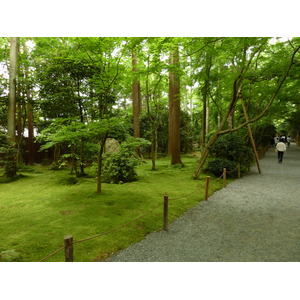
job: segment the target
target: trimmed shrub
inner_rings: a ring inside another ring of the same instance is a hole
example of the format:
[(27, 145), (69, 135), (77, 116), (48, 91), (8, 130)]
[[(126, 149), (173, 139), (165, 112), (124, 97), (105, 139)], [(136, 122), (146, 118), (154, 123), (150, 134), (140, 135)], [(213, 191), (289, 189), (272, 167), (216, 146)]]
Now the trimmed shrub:
[(105, 162), (102, 173), (102, 181), (108, 183), (112, 183), (129, 182), (137, 180), (137, 174), (134, 168), (140, 163), (140, 158), (136, 154), (132, 153), (125, 153), (121, 151), (106, 157)]
[(212, 147), (210, 151), (210, 155), (215, 158), (222, 158), (222, 159), (235, 162), (235, 164), (240, 163), (242, 172), (248, 171), (250, 167), (254, 161), (254, 157), (252, 149), (247, 145), (247, 139), (239, 133), (231, 133), (229, 134), (223, 135), (219, 137)]
[(222, 175), (223, 173), (223, 169), (226, 168), (227, 174), (226, 176), (229, 177), (235, 177), (237, 174), (237, 163), (226, 159), (218, 158), (216, 158), (209, 161), (208, 161), (207, 165), (205, 169), (206, 172), (209, 172), (213, 174), (218, 177)]

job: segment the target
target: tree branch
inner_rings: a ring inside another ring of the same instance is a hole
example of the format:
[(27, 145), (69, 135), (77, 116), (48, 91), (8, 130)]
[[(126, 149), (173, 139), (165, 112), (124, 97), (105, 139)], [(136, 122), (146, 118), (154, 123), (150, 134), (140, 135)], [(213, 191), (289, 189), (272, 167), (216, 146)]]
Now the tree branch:
[(268, 111), (270, 107), (273, 103), (280, 90), (282, 86), (289, 74), (289, 72), (291, 68), (294, 63), (294, 58), (297, 52), (299, 51), (300, 47), (300, 46), (294, 50), (290, 63), (284, 76), (281, 80), (277, 88), (274, 93), (269, 102), (264, 109), (259, 115), (254, 118), (250, 119), (248, 122), (243, 122), (245, 123), (241, 124), (235, 128), (231, 129), (225, 130), (218, 132), (218, 135), (222, 135), (227, 133), (237, 131), (242, 128), (251, 123), (253, 123), (255, 122), (264, 116)]

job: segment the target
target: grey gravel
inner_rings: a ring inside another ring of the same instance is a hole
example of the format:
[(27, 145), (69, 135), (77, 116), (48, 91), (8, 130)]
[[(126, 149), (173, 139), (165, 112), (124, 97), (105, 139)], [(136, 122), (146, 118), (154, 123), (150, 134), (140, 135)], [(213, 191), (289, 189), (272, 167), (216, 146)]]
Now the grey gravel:
[(260, 162), (262, 173), (259, 174), (256, 165), (252, 167), (248, 175), (231, 183), (225, 188), (213, 194), (210, 198), (191, 209), (171, 224), (168, 232), (164, 231), (153, 232), (140, 242), (133, 245), (108, 259), (112, 262), (300, 262), (300, 148), (295, 144), (291, 144), (280, 165), (277, 161), (277, 155), (273, 148), (269, 149), (265, 156)]

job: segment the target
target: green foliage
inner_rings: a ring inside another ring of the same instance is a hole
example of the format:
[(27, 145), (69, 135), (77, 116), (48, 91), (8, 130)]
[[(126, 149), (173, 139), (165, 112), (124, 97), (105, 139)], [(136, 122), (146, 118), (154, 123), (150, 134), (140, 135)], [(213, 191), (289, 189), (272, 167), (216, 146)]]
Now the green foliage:
[(192, 143), (193, 145), (193, 128), (191, 122), (191, 118), (189, 114), (185, 111), (181, 111), (180, 122), (180, 132), (181, 150), (182, 152), (187, 153), (191, 152), (193, 148)]
[(226, 171), (227, 177), (235, 177), (237, 174), (237, 163), (233, 161), (228, 160), (223, 158), (214, 158), (216, 159), (209, 160), (205, 169), (207, 171), (205, 172), (210, 172), (216, 176), (218, 177), (222, 175), (223, 173), (223, 169), (226, 168)]
[(41, 132), (37, 139), (41, 144), (42, 142), (41, 150), (45, 150), (57, 146), (63, 148), (64, 152), (52, 165), (52, 169), (59, 169), (72, 162), (72, 169), (71, 174), (74, 170), (77, 174), (77, 176), (84, 176), (87, 174), (77, 172), (77, 163), (79, 160), (79, 165), (83, 166), (87, 163), (91, 163), (96, 160), (98, 151), (98, 145), (100, 138), (108, 132), (110, 137), (120, 137), (120, 139), (124, 138), (124, 135), (126, 127), (123, 122), (116, 118), (105, 119), (101, 120), (95, 120), (86, 124), (73, 119), (57, 118), (54, 122)]
[(135, 169), (141, 161), (140, 157), (134, 151), (135, 147), (140, 147), (141, 151), (151, 143), (144, 139), (136, 139), (129, 137), (126, 141), (121, 144), (120, 151), (116, 153), (109, 155), (105, 158), (105, 162), (102, 175), (103, 177), (102, 181), (110, 183), (131, 182), (137, 180), (137, 174)]
[(287, 121), (288, 125), (288, 128), (291, 135), (295, 137), (300, 135), (300, 110), (296, 110), (298, 111), (293, 112), (290, 116)]
[(242, 170), (248, 170), (253, 162), (254, 161), (254, 157), (253, 153), (251, 149), (248, 145), (246, 141), (244, 136), (238, 132), (234, 132), (236, 133), (231, 133), (220, 136), (216, 142), (215, 142), (210, 151), (210, 155), (215, 158), (221, 158), (230, 161), (235, 162), (235, 167), (239, 162)]
[(257, 124), (256, 123), (252, 130), (254, 140), (257, 148), (262, 147), (264, 147), (270, 145), (270, 142), (276, 134), (276, 128), (273, 124), (269, 123), (261, 123), (261, 122)]
[(3, 131), (2, 133), (0, 130), (0, 166), (4, 167), (5, 171), (4, 172), (4, 176), (8, 178), (12, 178), (12, 177), (16, 176), (17, 169), (17, 165), (16, 160), (17, 150), (14, 143), (10, 142), (9, 143), (6, 136)]
[(111, 155), (106, 159), (102, 175), (103, 177), (102, 182), (113, 183), (131, 182), (137, 180), (137, 174), (134, 168), (139, 164), (140, 160), (138, 156), (133, 154), (129, 155), (126, 153), (120, 152)]
[(0, 130), (0, 166), (4, 166), (5, 165), (7, 149), (8, 146), (7, 141), (6, 135)]
[[(166, 108), (157, 111), (156, 117), (154, 114), (151, 114), (151, 118), (155, 119), (155, 125), (157, 126), (158, 134), (158, 151), (159, 153), (163, 153), (165, 154), (167, 149), (168, 135), (168, 112)], [(152, 131), (150, 122), (147, 114), (145, 113), (141, 115), (140, 123), (141, 133), (142, 137), (150, 141), (151, 141)]]

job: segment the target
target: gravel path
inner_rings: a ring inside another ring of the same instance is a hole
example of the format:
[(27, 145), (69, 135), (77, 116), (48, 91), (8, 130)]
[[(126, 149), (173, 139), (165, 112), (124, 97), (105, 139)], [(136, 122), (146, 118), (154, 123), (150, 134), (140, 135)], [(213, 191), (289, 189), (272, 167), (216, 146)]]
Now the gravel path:
[(122, 262), (247, 262), (300, 262), (300, 147), (293, 144), (284, 155), (282, 164), (277, 163), (277, 155), (273, 149), (269, 149), (264, 159), (260, 160), (262, 174), (258, 174), (257, 167), (252, 167), (249, 175), (233, 182), (221, 190), (213, 194), (210, 198), (191, 209), (169, 226), (169, 232), (162, 231), (150, 233), (144, 240), (129, 247), (109, 259), (109, 261)]

